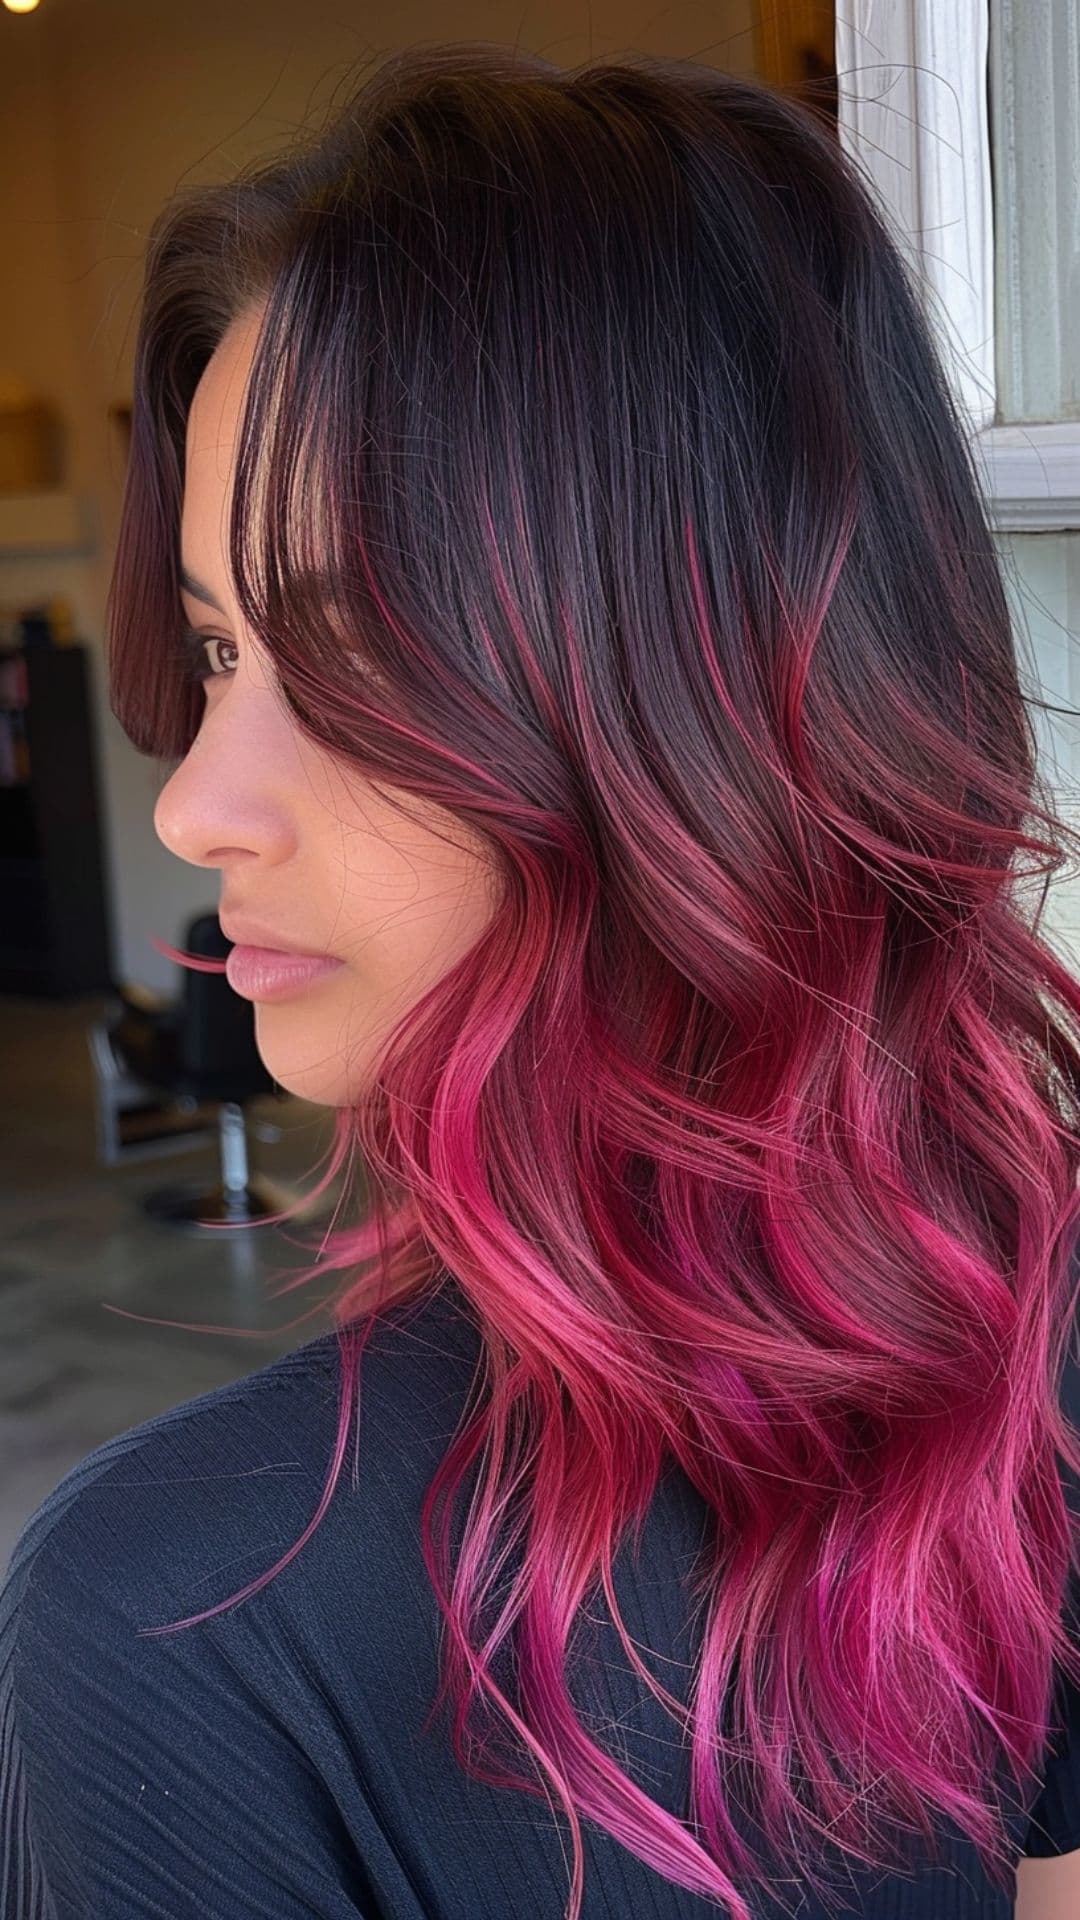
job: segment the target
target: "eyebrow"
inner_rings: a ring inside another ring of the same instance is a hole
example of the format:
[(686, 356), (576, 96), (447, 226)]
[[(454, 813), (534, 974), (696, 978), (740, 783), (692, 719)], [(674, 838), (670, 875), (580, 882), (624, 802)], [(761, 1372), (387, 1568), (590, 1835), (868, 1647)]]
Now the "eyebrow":
[[(188, 594), (210, 606), (228, 617), (227, 611), (216, 598), (207, 586), (190, 573), (185, 567), (181, 566), (179, 572), (180, 585)], [(315, 571), (306, 577), (315, 588), (331, 597), (335, 586), (335, 576), (330, 572)]]
[(190, 595), (222, 613), (227, 612), (207, 587), (181, 566), (179, 578), (182, 588)]

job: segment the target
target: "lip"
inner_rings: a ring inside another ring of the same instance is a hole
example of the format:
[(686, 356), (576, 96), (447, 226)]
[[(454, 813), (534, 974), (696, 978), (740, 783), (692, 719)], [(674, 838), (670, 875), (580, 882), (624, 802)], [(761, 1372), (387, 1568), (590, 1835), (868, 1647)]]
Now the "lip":
[(226, 976), (232, 989), (243, 997), (259, 1001), (275, 1001), (289, 998), (304, 991), (321, 979), (340, 970), (345, 963), (333, 956), (306, 954), (294, 951), (234, 943), (226, 959)]
[(325, 959), (331, 956), (298, 947), (281, 939), (274, 931), (251, 920), (229, 918), (219, 913), (219, 923), (225, 938), (234, 944), (255, 947), (270, 952), (309, 958)]

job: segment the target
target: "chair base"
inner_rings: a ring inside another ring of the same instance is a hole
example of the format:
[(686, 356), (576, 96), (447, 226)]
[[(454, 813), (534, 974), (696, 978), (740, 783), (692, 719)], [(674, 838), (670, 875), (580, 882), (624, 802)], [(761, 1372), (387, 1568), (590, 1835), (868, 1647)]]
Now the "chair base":
[(253, 1224), (281, 1211), (282, 1201), (280, 1194), (256, 1179), (242, 1189), (227, 1189), (220, 1185), (208, 1189), (191, 1184), (162, 1187), (142, 1196), (140, 1204), (147, 1215), (160, 1224), (188, 1232), (210, 1231), (222, 1225), (239, 1226)]
[(282, 1199), (270, 1184), (250, 1175), (243, 1108), (239, 1102), (223, 1101), (218, 1108), (221, 1180), (209, 1189), (188, 1184), (157, 1189), (142, 1197), (143, 1211), (161, 1224), (188, 1231), (212, 1230), (222, 1225), (248, 1226), (282, 1211)]

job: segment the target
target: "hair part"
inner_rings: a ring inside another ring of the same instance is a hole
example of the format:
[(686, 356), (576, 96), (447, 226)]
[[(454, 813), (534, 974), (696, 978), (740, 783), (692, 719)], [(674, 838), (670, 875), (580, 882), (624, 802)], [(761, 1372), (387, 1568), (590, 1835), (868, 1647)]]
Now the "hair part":
[[(459, 1760), (475, 1769), (475, 1724), (507, 1783), (555, 1790), (573, 1830), (572, 1918), (582, 1901), (581, 1815), (663, 1873), (751, 1920), (743, 1891), (764, 1870), (732, 1826), (723, 1767), (744, 1762), (772, 1857), (815, 1887), (827, 1847), (875, 1865), (904, 1860), (903, 1835), (955, 1824), (1006, 1885), (1001, 1801), (1045, 1751), (1055, 1665), (1080, 1676), (1060, 1607), (1078, 1558), (1058, 1465), (1080, 1470), (1059, 1390), (1074, 1308), (1080, 988), (1044, 938), (1024, 888), (1059, 871), (1072, 838), (1042, 788), (997, 555), (961, 425), (912, 286), (855, 164), (805, 107), (713, 68), (629, 55), (564, 71), (533, 55), (462, 43), (407, 49), (361, 81), (322, 132), (226, 184), (183, 189), (154, 223), (141, 305), (129, 468), (108, 615), (113, 710), (139, 749), (168, 759), (191, 746), (203, 698), (179, 670), (178, 543), (187, 412), (202, 369), (231, 321), (257, 308), (260, 335), (240, 436), (229, 548), (237, 596), (299, 727), (368, 778), (442, 807), (490, 844), (502, 896), (479, 943), (399, 1022), (365, 1094), (338, 1115), (329, 1179), (362, 1159), (370, 1202), (362, 1223), (336, 1227), (310, 1273), (337, 1270), (342, 1364), (339, 1439), (318, 1513), (285, 1559), (198, 1621), (263, 1587), (311, 1537), (342, 1471), (364, 1344), (379, 1313), (456, 1278), (484, 1336), (483, 1380), (424, 1508), (425, 1556), (448, 1630), (444, 1673)], [(621, 1631), (611, 1565), (670, 1457), (707, 1499), (717, 1526), (692, 1583), (703, 1621), (689, 1696), (671, 1694), (622, 1633), (628, 1657), (692, 1745), (692, 1819), (675, 1821), (577, 1719), (563, 1672), (577, 1610), (602, 1593)], [(492, 1661), (514, 1631), (520, 1695), (500, 1690)], [(489, 1575), (513, 1551), (518, 1570), (497, 1612)], [(453, 1568), (449, 1517), (469, 1489), (468, 1526)]]

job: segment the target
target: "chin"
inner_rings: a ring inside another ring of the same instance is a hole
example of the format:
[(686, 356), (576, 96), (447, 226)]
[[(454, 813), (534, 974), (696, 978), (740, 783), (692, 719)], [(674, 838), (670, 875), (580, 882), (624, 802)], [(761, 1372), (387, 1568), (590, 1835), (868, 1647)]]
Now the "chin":
[(340, 1021), (319, 1022), (303, 1015), (300, 1000), (277, 1003), (256, 1003), (255, 1032), (257, 1050), (269, 1074), (282, 1089), (312, 1104), (339, 1107), (355, 1103), (371, 1070), (366, 1049), (348, 1048), (342, 1034)]

